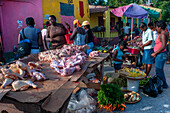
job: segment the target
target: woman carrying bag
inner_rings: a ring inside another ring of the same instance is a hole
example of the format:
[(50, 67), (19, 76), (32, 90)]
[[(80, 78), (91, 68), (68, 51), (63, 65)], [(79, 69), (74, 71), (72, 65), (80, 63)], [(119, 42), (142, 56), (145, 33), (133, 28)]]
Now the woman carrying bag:
[[(44, 51), (44, 48), (42, 38), (41, 31), (39, 29), (35, 28), (34, 27), (34, 23), (35, 25), (34, 19), (32, 17), (28, 17), (27, 19), (26, 17), (26, 21), (27, 27), (21, 30), (19, 35), (18, 40), (19, 45), (18, 52), (16, 53), (20, 53), (22, 50), (22, 52), (25, 51), (30, 51), (30, 53), (31, 54), (35, 54), (40, 52), (39, 48), (40, 49), (42, 50), (40, 51)], [(25, 47), (21, 45), (25, 45), (22, 42), (30, 43), (30, 50), (29, 49), (29, 48), (23, 49), (21, 49)], [(27, 56), (29, 53), (25, 54), (26, 55), (22, 54), (21, 56), (18, 57), (20, 58), (24, 56)]]

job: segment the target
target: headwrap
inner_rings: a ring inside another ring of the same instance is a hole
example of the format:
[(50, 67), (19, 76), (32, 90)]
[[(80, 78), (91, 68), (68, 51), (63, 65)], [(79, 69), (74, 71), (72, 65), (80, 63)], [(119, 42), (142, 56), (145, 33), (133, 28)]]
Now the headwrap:
[(84, 21), (82, 24), (82, 26), (89, 25), (91, 24), (87, 21)]
[(73, 22), (74, 26), (76, 23), (78, 27), (81, 27), (81, 25), (78, 19), (74, 20)]

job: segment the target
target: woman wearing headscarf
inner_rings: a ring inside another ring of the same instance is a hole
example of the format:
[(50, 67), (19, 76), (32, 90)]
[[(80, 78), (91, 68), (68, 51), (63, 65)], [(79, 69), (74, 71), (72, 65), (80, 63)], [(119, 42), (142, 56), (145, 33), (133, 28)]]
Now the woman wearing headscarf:
[(73, 21), (73, 32), (70, 37), (71, 38), (69, 39), (74, 41), (74, 45), (76, 45), (80, 46), (85, 45), (86, 41), (86, 33), (84, 29), (82, 27), (81, 29), (81, 24), (80, 24), (78, 19), (77, 19)]

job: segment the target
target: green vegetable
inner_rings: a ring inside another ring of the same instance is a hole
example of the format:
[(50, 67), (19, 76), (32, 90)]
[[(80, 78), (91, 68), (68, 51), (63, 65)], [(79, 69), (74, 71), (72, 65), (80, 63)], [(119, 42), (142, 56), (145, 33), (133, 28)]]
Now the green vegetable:
[(119, 104), (120, 105), (125, 102), (124, 98), (124, 94), (121, 92), (120, 88), (115, 85), (111, 84), (104, 84), (99, 87), (101, 88), (99, 92), (98, 91), (98, 95), (97, 97), (100, 105), (107, 105), (111, 104), (115, 106), (116, 108)]
[(139, 86), (142, 86), (146, 85), (146, 84), (149, 80), (151, 78), (146, 78), (144, 79), (139, 81)]

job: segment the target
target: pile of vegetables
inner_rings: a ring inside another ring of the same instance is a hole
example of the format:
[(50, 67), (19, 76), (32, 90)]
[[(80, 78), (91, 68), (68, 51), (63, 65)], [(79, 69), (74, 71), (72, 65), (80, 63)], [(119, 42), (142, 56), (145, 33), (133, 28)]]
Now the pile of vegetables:
[(127, 72), (129, 77), (145, 77), (146, 75), (144, 72), (139, 70), (140, 69), (130, 68), (123, 68), (122, 70), (123, 72)]
[(123, 111), (125, 111), (123, 110), (127, 107), (124, 105), (125, 99), (124, 100), (124, 95), (121, 91), (120, 88), (115, 85), (111, 84), (104, 84), (99, 87), (101, 88), (99, 92), (98, 91), (98, 96), (97, 96), (99, 104), (100, 104), (100, 108), (103, 108), (109, 111), (114, 111), (116, 109)]

